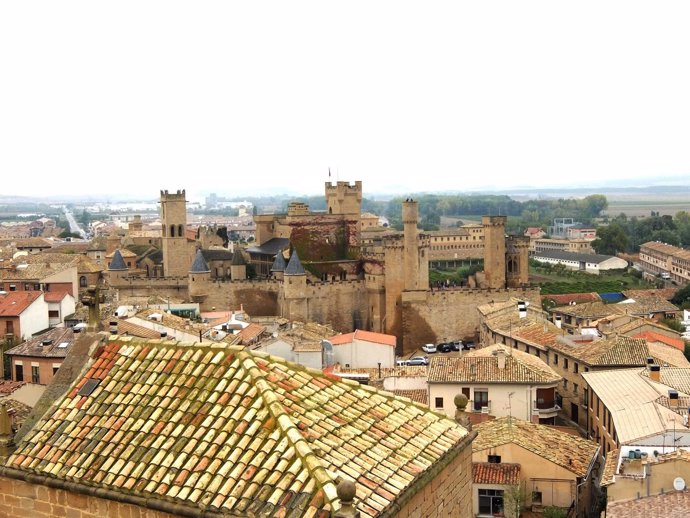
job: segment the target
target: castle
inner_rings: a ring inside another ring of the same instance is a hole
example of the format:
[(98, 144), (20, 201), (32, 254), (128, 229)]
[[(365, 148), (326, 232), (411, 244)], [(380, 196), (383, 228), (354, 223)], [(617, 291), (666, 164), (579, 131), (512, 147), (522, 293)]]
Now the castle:
[[(326, 212), (311, 212), (306, 204), (291, 203), (286, 214), (256, 215), (256, 246), (246, 249), (257, 278), (248, 280), (245, 256), (237, 250), (200, 247), (209, 231), (203, 228), (194, 236), (187, 235), (185, 191), (161, 191), (161, 231), (162, 276), (147, 275), (142, 269), (127, 268), (118, 249), (107, 271), (110, 286), (127, 295), (147, 296), (155, 293), (183, 298), (199, 303), (202, 309), (239, 307), (241, 303), (250, 315), (280, 315), (291, 320), (329, 322), (339, 331), (348, 332), (358, 328), (397, 335), (403, 352), (412, 351), (424, 343), (474, 336), (479, 328), (477, 305), (517, 297), (539, 303), (539, 291), (528, 285), (528, 238), (505, 236), (505, 216), (483, 216), (479, 241), (475, 227), (473, 239), (482, 244), (484, 271), (477, 273), (468, 286), (444, 290), (432, 289), (429, 284), (430, 243), (442, 241), (443, 237), (418, 231), (418, 202), (408, 198), (402, 205), (403, 232), (384, 231), (364, 232), (360, 227), (362, 183), (325, 182)], [(443, 255), (437, 250), (435, 256), (437, 260)]]

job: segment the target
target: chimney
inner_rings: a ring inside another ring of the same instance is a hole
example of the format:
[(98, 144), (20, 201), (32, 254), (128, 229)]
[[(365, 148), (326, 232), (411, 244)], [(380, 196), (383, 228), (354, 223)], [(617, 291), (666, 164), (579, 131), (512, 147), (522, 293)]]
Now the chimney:
[(496, 351), (496, 355), (498, 363), (498, 367), (499, 369), (503, 369), (505, 368), (506, 360), (506, 351), (501, 347)]
[(525, 318), (527, 315), (527, 306), (526, 302), (522, 301), (519, 301), (517, 305), (519, 318)]
[(652, 364), (649, 368), (649, 376), (652, 381), (659, 382), (660, 380), (660, 365), (656, 364)]
[(562, 317), (559, 315), (555, 315), (554, 320), (554, 324), (555, 324), (557, 328), (561, 329), (562, 327)]
[(646, 360), (647, 367), (648, 371), (649, 369), (654, 363), (654, 358), (652, 357), (647, 357)]
[(669, 388), (668, 393), (668, 397), (670, 401), (670, 406), (676, 409), (679, 405), (679, 395), (677, 391)]

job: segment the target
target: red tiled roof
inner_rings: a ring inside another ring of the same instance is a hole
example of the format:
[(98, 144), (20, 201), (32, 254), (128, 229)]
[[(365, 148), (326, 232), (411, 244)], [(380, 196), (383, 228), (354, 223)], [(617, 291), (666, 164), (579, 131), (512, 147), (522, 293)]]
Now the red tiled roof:
[(158, 498), (200, 511), (212, 510), (227, 516), (329, 516), (341, 507), (335, 487), (339, 477), (357, 480), (357, 502), (362, 518), (376, 517), (438, 463), (457, 453), (468, 432), (450, 419), (408, 400), (350, 381), (335, 381), (321, 372), (237, 346), (207, 346), (113, 337), (100, 348), (86, 373), (23, 438), (6, 464), (27, 473), (34, 473), (92, 488), (104, 488), (150, 499)]
[(396, 347), (396, 337), (392, 335), (361, 330), (357, 329), (352, 333), (342, 334), (334, 336), (328, 339), (334, 345), (341, 345), (351, 343), (355, 338), (360, 340)]
[(266, 327), (262, 325), (254, 323), (250, 323), (248, 326), (241, 330), (238, 334), (240, 338), (240, 342), (245, 345), (249, 342), (258, 337), (266, 330)]
[(690, 507), (690, 491), (686, 490), (680, 491), (672, 491), (662, 494), (626, 501), (609, 503), (606, 510), (606, 516), (609, 518), (628, 518), (632, 516), (638, 516), (641, 518), (649, 517), (680, 518), (687, 518)]
[(20, 387), (26, 383), (6, 380), (0, 380), (0, 395), (7, 395), (11, 394)]
[(43, 292), (37, 291), (16, 291), (12, 292), (9, 292), (5, 295), (0, 295), (0, 316), (18, 316), (33, 303), (43, 295)]
[(54, 303), (62, 301), (62, 300), (67, 294), (67, 292), (63, 291), (53, 291), (49, 292), (44, 293), (44, 301)]
[(520, 468), (520, 464), (502, 463), (473, 463), (472, 467), (473, 475), (473, 483), (478, 484), (513, 485), (519, 484)]
[(593, 292), (588, 293), (555, 294), (542, 295), (541, 297), (542, 301), (549, 300), (554, 302), (558, 306), (568, 305), (572, 302), (579, 304), (590, 302), (596, 302), (601, 300), (598, 294)]
[(682, 351), (684, 351), (684, 342), (682, 339), (666, 336), (662, 334), (651, 331), (645, 331), (632, 336), (633, 338), (644, 339), (650, 342), (660, 342), (673, 347)]

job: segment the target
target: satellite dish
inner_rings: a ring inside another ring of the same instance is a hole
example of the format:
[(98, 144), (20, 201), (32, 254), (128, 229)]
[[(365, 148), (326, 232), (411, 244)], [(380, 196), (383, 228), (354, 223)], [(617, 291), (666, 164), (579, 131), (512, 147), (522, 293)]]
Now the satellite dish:
[(682, 491), (686, 486), (684, 479), (682, 477), (678, 477), (674, 479), (673, 483), (674, 489), (678, 491)]

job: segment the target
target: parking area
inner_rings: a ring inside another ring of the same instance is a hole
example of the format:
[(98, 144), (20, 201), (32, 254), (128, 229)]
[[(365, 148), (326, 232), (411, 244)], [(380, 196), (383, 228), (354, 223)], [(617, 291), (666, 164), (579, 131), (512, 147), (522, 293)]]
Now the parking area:
[(421, 347), (410, 353), (397, 358), (395, 358), (399, 361), (407, 361), (411, 359), (411, 358), (426, 357), (430, 359), (435, 356), (444, 357), (461, 357), (465, 354), (471, 349), (461, 349), (460, 351), (440, 352), (425, 352)]

